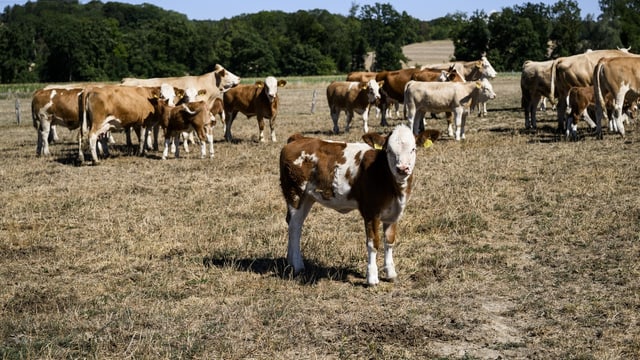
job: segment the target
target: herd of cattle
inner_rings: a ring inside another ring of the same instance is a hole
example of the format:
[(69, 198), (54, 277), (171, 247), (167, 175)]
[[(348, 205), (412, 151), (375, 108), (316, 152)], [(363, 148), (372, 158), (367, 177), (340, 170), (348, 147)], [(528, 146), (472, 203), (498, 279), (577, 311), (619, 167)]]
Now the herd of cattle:
[[(376, 253), (384, 248), (384, 271), (390, 281), (397, 277), (393, 257), (397, 223), (405, 208), (410, 193), (418, 146), (428, 146), (441, 135), (438, 131), (423, 129), (427, 113), (448, 112), (449, 136), (463, 140), (465, 120), (471, 109), (477, 108), (480, 115), (486, 114), (486, 102), (496, 97), (489, 80), (496, 76), (496, 72), (484, 55), (480, 60), (391, 71), (350, 73), (345, 81), (334, 81), (327, 86), (326, 93), (335, 134), (340, 132), (338, 122), (341, 111), (346, 113), (346, 132), (349, 128), (355, 112), (362, 115), (364, 143), (348, 143), (324, 140), (296, 134), (290, 136), (280, 153), (280, 185), (287, 205), (288, 243), (287, 259), (296, 274), (304, 269), (300, 245), (303, 224), (315, 202), (343, 213), (358, 209), (364, 220), (368, 258), (366, 281), (371, 286), (379, 283)], [(148, 146), (157, 149), (158, 128), (163, 128), (165, 138), (163, 158), (167, 157), (170, 146), (175, 144), (176, 158), (179, 153), (178, 138), (193, 129), (200, 141), (202, 158), (206, 156), (206, 144), (213, 157), (212, 128), (218, 117), (225, 124), (225, 140), (232, 141), (231, 125), (238, 112), (258, 118), (260, 141), (264, 141), (264, 118), (270, 119), (271, 140), (276, 142), (275, 121), (278, 109), (277, 88), (286, 85), (286, 81), (269, 77), (252, 85), (240, 85), (239, 77), (218, 65), (213, 72), (199, 76), (145, 79), (126, 78), (119, 86), (94, 84), (44, 88), (33, 93), (32, 108), (34, 125), (38, 131), (37, 154), (49, 154), (48, 139), (53, 125), (61, 125), (71, 129), (79, 128), (79, 160), (83, 161), (83, 138), (87, 137), (93, 162), (98, 163), (98, 147), (107, 154), (108, 132), (118, 129), (133, 130), (138, 134), (140, 155)], [(640, 57), (624, 50), (599, 50), (543, 62), (525, 61), (521, 76), (522, 106), (525, 111), (525, 128), (537, 128), (536, 109), (545, 98), (557, 104), (558, 129), (575, 135), (577, 121), (583, 117), (602, 136), (601, 122), (607, 113), (610, 130), (624, 135), (624, 121), (635, 117), (640, 86)], [(408, 125), (397, 125), (387, 136), (368, 131), (368, 114), (371, 108), (379, 108), (382, 125), (386, 125), (389, 107), (404, 103)], [(154, 129), (153, 143), (148, 145), (149, 129)], [(382, 224), (383, 238), (377, 232)], [(129, 132), (126, 143), (131, 144)]]
[[(125, 78), (119, 85), (79, 84), (46, 87), (35, 92), (32, 99), (33, 122), (38, 134), (36, 154), (49, 155), (49, 138), (55, 138), (55, 124), (78, 130), (79, 161), (84, 161), (83, 140), (88, 142), (93, 163), (99, 163), (98, 150), (108, 155), (109, 131), (125, 129), (127, 133), (127, 145), (131, 146), (130, 129), (134, 130), (139, 140), (138, 154), (143, 154), (148, 147), (158, 150), (159, 128), (164, 130), (163, 158), (167, 158), (169, 147), (179, 156), (178, 138), (195, 134), (201, 145), (201, 156), (206, 157), (208, 144), (209, 156), (213, 157), (212, 128), (218, 118), (224, 124), (224, 139), (232, 142), (231, 126), (238, 113), (257, 117), (260, 141), (264, 141), (264, 118), (270, 121), (271, 141), (276, 141), (275, 124), (279, 104), (277, 89), (287, 83), (270, 76), (251, 85), (240, 85), (240, 78), (218, 64), (215, 70), (205, 75), (147, 79)], [(427, 114), (448, 113), (448, 135), (458, 140), (465, 138), (464, 130), (466, 118), (471, 109), (477, 108), (480, 116), (486, 115), (486, 102), (496, 97), (489, 80), (497, 75), (486, 56), (476, 61), (447, 63), (392, 71), (368, 72), (354, 72), (347, 75), (346, 81), (334, 81), (327, 86), (326, 94), (335, 133), (340, 131), (338, 122), (341, 111), (346, 113), (345, 131), (349, 131), (354, 114), (362, 115), (364, 133), (368, 132), (368, 114), (373, 107), (381, 118), (381, 125), (388, 125), (387, 118), (392, 107), (404, 104), (404, 117), (415, 134), (423, 130)], [(537, 127), (536, 111), (540, 103), (548, 99), (557, 106), (558, 129), (575, 136), (578, 120), (582, 118), (602, 137), (602, 118), (609, 117), (609, 130), (625, 136), (624, 123), (628, 118), (634, 118), (637, 110), (637, 96), (640, 86), (639, 57), (625, 49), (589, 51), (582, 54), (546, 61), (525, 61), (521, 76), (522, 105), (525, 115), (525, 128)], [(153, 137), (148, 136), (153, 129)]]

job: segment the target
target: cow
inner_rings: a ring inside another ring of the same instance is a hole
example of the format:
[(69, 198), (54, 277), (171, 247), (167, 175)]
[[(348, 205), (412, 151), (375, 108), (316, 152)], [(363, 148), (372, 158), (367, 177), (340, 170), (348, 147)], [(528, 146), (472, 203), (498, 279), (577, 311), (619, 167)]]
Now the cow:
[(50, 156), (49, 143), (50, 132), (53, 126), (58, 125), (64, 126), (70, 130), (75, 130), (80, 126), (78, 110), (79, 96), (83, 89), (81, 88), (72, 88), (68, 89), (64, 88), (48, 87), (50, 88), (36, 90), (33, 95), (31, 105), (33, 125), (38, 132), (36, 153), (39, 157), (42, 154), (46, 156)]
[(384, 269), (388, 279), (394, 280), (397, 276), (393, 259), (393, 247), (395, 243), (397, 226), (405, 208), (411, 191), (417, 147), (430, 143), (438, 137), (438, 131), (427, 130), (414, 137), (412, 131), (405, 125), (397, 125), (387, 138), (375, 133), (368, 133), (362, 136), (366, 143), (349, 143), (323, 140), (316, 138), (305, 137), (300, 134), (292, 135), (281, 151), (279, 160), (281, 189), (287, 205), (288, 243), (287, 260), (296, 275), (305, 269), (300, 247), (303, 224), (315, 202), (344, 214), (357, 208), (365, 222), (366, 244), (368, 254), (368, 262), (366, 276), (368, 285), (375, 285), (379, 283), (376, 255), (381, 246), (379, 227), (382, 222), (384, 246)]
[(552, 75), (550, 94), (556, 94), (558, 99), (556, 110), (557, 112), (558, 132), (563, 132), (566, 122), (567, 105), (566, 101), (570, 88), (578, 86), (593, 86), (593, 79), (594, 69), (599, 59), (604, 58), (631, 56), (637, 56), (625, 50), (595, 50), (572, 56), (558, 58), (552, 64), (551, 77)]
[(421, 69), (429, 68), (432, 69), (444, 70), (449, 71), (454, 69), (467, 81), (472, 81), (479, 80), (484, 77), (491, 79), (496, 78), (497, 73), (485, 55), (482, 55), (479, 60), (471, 61), (456, 61), (451, 63), (433, 64), (422, 66)]
[(412, 74), (411, 80), (422, 81), (430, 81), (443, 82), (447, 81), (456, 82), (465, 82), (465, 79), (454, 69), (448, 70), (450, 71), (426, 68)]
[(271, 138), (272, 142), (276, 142), (275, 124), (278, 108), (279, 100), (277, 92), (278, 88), (286, 85), (286, 80), (277, 80), (274, 76), (269, 76), (263, 81), (257, 81), (251, 85), (239, 85), (225, 92), (223, 96), (223, 103), (225, 114), (225, 140), (231, 142), (233, 139), (231, 131), (231, 126), (239, 111), (248, 117), (256, 116), (259, 128), (259, 141), (264, 143), (264, 118), (269, 119)]
[(333, 132), (338, 135), (339, 131), (338, 121), (341, 112), (344, 111), (346, 115), (346, 121), (345, 132), (349, 132), (351, 122), (355, 113), (362, 115), (363, 123), (363, 132), (368, 133), (368, 115), (370, 106), (380, 100), (380, 93), (379, 89), (382, 84), (375, 81), (375, 79), (361, 82), (351, 81), (333, 81), (327, 86), (326, 93), (328, 103), (333, 124)]
[(608, 93), (612, 95), (612, 108), (610, 120), (610, 129), (618, 132), (624, 139), (625, 133), (623, 121), (628, 118), (623, 109), (625, 100), (634, 101), (640, 96), (640, 57), (619, 57), (617, 58), (601, 58), (596, 65), (593, 71), (593, 82), (595, 98), (596, 118), (596, 133), (599, 138), (602, 138), (602, 119), (604, 115), (603, 111), (605, 107), (605, 97)]
[(551, 100), (553, 106), (555, 95), (551, 93), (551, 71), (554, 60), (542, 61), (534, 61), (528, 60), (523, 63), (520, 82), (521, 92), (521, 105), (524, 110), (525, 116), (525, 129), (537, 129), (537, 120), (536, 113), (538, 108), (538, 104), (546, 98)]
[(155, 87), (164, 84), (168, 84), (176, 88), (183, 89), (197, 89), (202, 91), (198, 93), (198, 97), (194, 101), (202, 100), (207, 101), (210, 96), (220, 96), (221, 93), (239, 84), (241, 78), (234, 74), (217, 63), (215, 69), (211, 72), (196, 76), (169, 77), (141, 79), (137, 78), (122, 78), (121, 85), (136, 86)]
[[(219, 118), (223, 124), (225, 120), (223, 101), (221, 97), (216, 97), (213, 101), (209, 110), (211, 115), (211, 122), (205, 128), (207, 136), (213, 136), (213, 129)], [(183, 146), (186, 153), (190, 152), (188, 143), (194, 143), (196, 142), (195, 138), (196, 134), (194, 130), (182, 132), (180, 136), (183, 142)], [(171, 149), (170, 148), (171, 153), (176, 153), (176, 148), (179, 144), (172, 142), (170, 143)], [(184, 99), (189, 98), (186, 94)], [(211, 97), (208, 102), (211, 103)], [(189, 102), (185, 100), (184, 102)]]
[[(587, 87), (574, 87), (570, 89), (567, 101), (569, 105), (569, 114), (567, 118), (566, 133), (568, 138), (577, 139), (577, 123), (582, 117), (586, 121), (591, 129), (596, 128), (596, 123), (591, 119), (595, 117), (595, 100), (594, 87), (591, 86)], [(638, 113), (637, 100), (633, 94), (628, 94), (624, 101), (622, 109), (624, 114), (630, 119), (634, 119)], [(607, 118), (611, 120), (613, 108), (613, 95), (607, 92), (604, 96)], [(613, 122), (609, 121), (609, 128), (613, 132)]]
[[(424, 127), (424, 117), (427, 112), (450, 112), (454, 115), (456, 129), (455, 132), (455, 140), (460, 140), (465, 138), (464, 130), (469, 104), (471, 107), (478, 102), (496, 98), (496, 96), (491, 84), (486, 78), (472, 82), (459, 83), (449, 82), (427, 82), (409, 81), (406, 86), (405, 93), (405, 99), (407, 110), (407, 116), (409, 121), (409, 125), (416, 134)], [(453, 136), (453, 131), (452, 124), (449, 123), (448, 130), (449, 136)]]
[(414, 73), (420, 71), (420, 69), (414, 68), (408, 68), (394, 71), (381, 71), (376, 74), (375, 80), (380, 83), (382, 82), (381, 93), (382, 100), (381, 101), (381, 126), (388, 126), (386, 110), (388, 106), (388, 102), (387, 98), (391, 98), (399, 103), (404, 103), (404, 88), (407, 82), (410, 81)]
[[(483, 78), (492, 79), (496, 77), (497, 73), (485, 55), (483, 54), (480, 59), (473, 61), (456, 61), (452, 63), (435, 64), (423, 66), (422, 68), (428, 68), (444, 70), (448, 68), (452, 70), (454, 69), (467, 81), (473, 81), (480, 80)], [(481, 101), (477, 104), (478, 116), (483, 116), (487, 114), (486, 103)]]
[[(215, 120), (210, 111), (214, 99), (211, 99), (207, 102), (203, 101), (199, 101), (184, 103), (174, 106), (169, 105), (167, 100), (160, 98), (153, 98), (149, 100), (155, 108), (156, 116), (159, 120), (159, 124), (165, 132), (165, 143), (163, 151), (162, 159), (166, 160), (168, 155), (171, 142), (178, 142), (181, 134), (187, 130), (194, 130), (200, 140), (201, 150), (201, 158), (206, 158), (206, 146), (208, 143), (210, 157), (214, 158), (213, 137), (209, 129), (215, 125)], [(180, 147), (176, 144), (175, 153), (175, 157), (179, 159), (179, 151)]]
[[(370, 80), (375, 80), (376, 72), (357, 71), (355, 72), (350, 72), (347, 76), (346, 81), (368, 82)], [(387, 96), (384, 90), (380, 89), (381, 101), (383, 98), (386, 103), (384, 107), (386, 111), (385, 117), (389, 117), (391, 113), (391, 109), (395, 108), (396, 117), (399, 117), (399, 102), (391, 97)], [(383, 107), (380, 101), (377, 101), (375, 105), (376, 113), (376, 118), (378, 118)]]
[[(161, 87), (109, 85), (98, 87), (87, 87), (83, 93), (81, 114), (81, 134), (79, 138), (79, 159), (80, 163), (84, 162), (84, 157), (82, 149), (82, 140), (84, 136), (88, 137), (93, 164), (97, 166), (99, 162), (96, 150), (96, 144), (99, 137), (111, 130), (117, 130), (131, 128), (141, 128), (142, 134), (146, 134), (146, 129), (156, 124), (160, 120), (156, 115), (155, 108), (150, 100), (162, 96)], [(139, 143), (139, 154), (144, 155), (145, 136)]]

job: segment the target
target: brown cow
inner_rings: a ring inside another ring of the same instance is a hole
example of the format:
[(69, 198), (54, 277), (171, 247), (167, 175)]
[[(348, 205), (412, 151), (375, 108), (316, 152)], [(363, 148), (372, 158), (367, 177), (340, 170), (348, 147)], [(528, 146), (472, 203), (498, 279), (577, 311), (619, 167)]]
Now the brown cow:
[(552, 77), (550, 94), (556, 93), (559, 100), (556, 108), (557, 112), (558, 132), (562, 132), (566, 124), (566, 115), (567, 105), (566, 101), (570, 88), (578, 86), (593, 86), (594, 69), (599, 59), (606, 58), (632, 56), (638, 56), (631, 54), (626, 50), (596, 50), (580, 54), (567, 57), (558, 58), (552, 65), (551, 75)]
[(484, 54), (479, 60), (471, 61), (456, 61), (451, 63), (433, 64), (423, 66), (422, 69), (427, 68), (450, 71), (450, 69), (454, 69), (467, 81), (474, 81), (479, 80), (484, 77), (491, 79), (496, 77), (497, 73)]
[[(406, 125), (398, 125), (386, 139), (375, 133), (364, 134), (363, 139), (368, 143), (345, 143), (304, 137), (300, 134), (292, 135), (280, 152), (280, 185), (287, 204), (288, 242), (287, 260), (296, 274), (305, 269), (300, 247), (303, 224), (315, 202), (344, 214), (357, 208), (364, 220), (366, 237), (365, 242), (368, 253), (368, 262), (366, 276), (368, 285), (377, 285), (379, 281), (376, 253), (384, 245), (384, 270), (391, 281), (397, 277), (393, 259), (393, 248), (396, 238), (396, 228), (405, 208), (410, 193), (416, 157), (416, 147), (438, 137), (437, 131), (426, 131), (415, 137)], [(383, 245), (380, 238), (379, 229), (381, 222), (383, 230)]]
[(541, 62), (528, 60), (523, 63), (520, 82), (521, 90), (521, 105), (524, 109), (525, 115), (525, 129), (537, 129), (537, 120), (536, 113), (540, 102), (546, 98), (550, 99), (554, 105), (555, 95), (551, 93), (551, 73), (554, 60), (543, 61)]
[(404, 69), (392, 71), (382, 71), (377, 73), (375, 79), (378, 83), (383, 82), (381, 89), (381, 94), (382, 98), (381, 103), (381, 126), (388, 126), (388, 123), (386, 119), (387, 100), (385, 99), (388, 97), (400, 103), (404, 103), (404, 89), (407, 82), (411, 80), (413, 74), (421, 70), (414, 68), (407, 68), (409, 69)]
[[(79, 140), (79, 161), (84, 162), (84, 155), (82, 149), (82, 138), (86, 135), (89, 141), (93, 164), (99, 164), (96, 148), (98, 138), (109, 131), (138, 127), (142, 130), (142, 134), (146, 134), (146, 129), (160, 121), (150, 100), (162, 96), (161, 87), (126, 86), (118, 85), (97, 87), (87, 87), (83, 94), (81, 114), (82, 119), (81, 134)], [(139, 143), (139, 154), (144, 154), (144, 137)]]
[(622, 137), (626, 136), (623, 122), (629, 117), (623, 110), (625, 100), (634, 101), (640, 96), (640, 57), (619, 57), (617, 58), (601, 58), (598, 62), (593, 72), (593, 82), (595, 98), (596, 112), (596, 130), (598, 137), (602, 138), (602, 127), (601, 125), (605, 103), (606, 95), (611, 93), (612, 101), (612, 110), (609, 124), (610, 130), (619, 132)]
[(333, 81), (327, 86), (326, 93), (328, 103), (333, 124), (333, 132), (338, 135), (339, 131), (338, 121), (340, 114), (343, 110), (346, 114), (346, 121), (345, 132), (349, 132), (351, 122), (355, 113), (362, 115), (363, 123), (363, 132), (368, 133), (368, 115), (370, 106), (380, 100), (380, 94), (379, 89), (381, 85), (373, 79), (361, 82), (351, 81)]
[[(163, 160), (167, 159), (171, 142), (178, 142), (181, 134), (188, 130), (193, 130), (197, 134), (201, 147), (201, 158), (206, 157), (206, 144), (208, 144), (210, 157), (214, 158), (213, 139), (213, 135), (207, 130), (215, 125), (215, 120), (210, 111), (213, 102), (213, 98), (208, 102), (202, 101), (198, 101), (180, 104), (176, 106), (170, 106), (165, 99), (152, 98), (151, 102), (155, 107), (156, 111), (156, 115), (159, 120), (159, 125), (163, 128), (165, 135), (165, 143), (162, 158)], [(180, 146), (175, 146), (175, 157), (179, 158), (179, 152)]]
[(287, 82), (284, 80), (276, 80), (274, 76), (269, 76), (263, 81), (257, 81), (252, 85), (239, 85), (225, 92), (223, 96), (223, 103), (225, 111), (225, 138), (228, 142), (233, 140), (231, 129), (232, 124), (239, 111), (249, 118), (253, 116), (257, 117), (259, 129), (259, 141), (264, 142), (264, 117), (270, 120), (270, 126), (271, 138), (272, 142), (276, 142), (275, 125), (279, 101), (277, 92), (277, 88), (285, 86)]
[(42, 153), (47, 156), (50, 155), (49, 146), (49, 137), (52, 126), (60, 125), (72, 130), (76, 129), (80, 126), (78, 110), (79, 96), (83, 89), (81, 88), (62, 88), (48, 87), (50, 88), (36, 90), (33, 95), (31, 105), (33, 125), (38, 132), (36, 153), (39, 157)]

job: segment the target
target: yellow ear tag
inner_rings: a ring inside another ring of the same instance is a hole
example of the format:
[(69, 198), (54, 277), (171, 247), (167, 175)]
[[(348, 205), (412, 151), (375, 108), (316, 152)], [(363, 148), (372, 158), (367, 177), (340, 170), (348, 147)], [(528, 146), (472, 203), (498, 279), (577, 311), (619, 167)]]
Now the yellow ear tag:
[(428, 148), (432, 146), (433, 144), (433, 142), (429, 139), (427, 139), (423, 145), (424, 148)]
[(378, 144), (374, 144), (374, 149), (378, 150), (382, 150), (382, 146)]

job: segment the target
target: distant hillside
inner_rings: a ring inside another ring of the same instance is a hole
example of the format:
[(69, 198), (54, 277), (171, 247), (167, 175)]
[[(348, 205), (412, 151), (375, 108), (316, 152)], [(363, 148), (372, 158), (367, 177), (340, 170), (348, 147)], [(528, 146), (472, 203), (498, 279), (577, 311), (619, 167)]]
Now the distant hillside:
[(429, 64), (449, 62), (453, 56), (454, 52), (454, 46), (452, 40), (437, 40), (435, 41), (430, 41), (411, 44), (407, 45), (402, 48), (404, 54), (409, 60), (408, 64), (403, 64), (403, 67), (411, 67)]
[[(449, 62), (453, 56), (454, 52), (454, 46), (452, 40), (435, 40), (411, 44), (407, 45), (402, 48), (404, 54), (409, 60), (408, 64), (403, 64), (404, 68), (430, 64)], [(370, 53), (365, 62), (365, 67), (370, 70), (373, 59), (373, 52)]]

